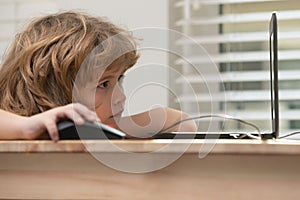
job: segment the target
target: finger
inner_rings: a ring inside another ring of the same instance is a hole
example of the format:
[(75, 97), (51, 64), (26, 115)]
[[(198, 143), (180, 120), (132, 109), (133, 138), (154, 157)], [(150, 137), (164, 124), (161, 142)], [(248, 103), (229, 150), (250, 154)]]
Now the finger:
[(80, 125), (84, 124), (84, 120), (85, 121), (81, 115), (72, 108), (68, 109), (63, 111), (64, 117), (68, 118), (75, 122), (76, 124)]
[(56, 142), (59, 140), (59, 136), (57, 126), (55, 122), (51, 120), (49, 120), (49, 121), (45, 123), (46, 128), (49, 135), (52, 140)]
[(81, 104), (77, 103), (72, 105), (74, 106), (73, 107), (75, 111), (76, 111), (86, 119), (90, 121), (100, 121), (96, 113), (92, 111), (85, 106)]

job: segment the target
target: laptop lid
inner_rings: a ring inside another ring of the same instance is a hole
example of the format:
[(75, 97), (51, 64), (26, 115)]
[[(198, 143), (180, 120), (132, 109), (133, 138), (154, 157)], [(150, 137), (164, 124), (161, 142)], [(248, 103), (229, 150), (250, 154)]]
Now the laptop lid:
[(273, 12), (272, 15), (270, 22), (269, 29), (269, 41), (270, 63), (270, 77), (271, 105), (271, 116), (272, 130), (272, 134), (273, 138), (278, 138), (279, 134), (279, 103), (278, 90), (279, 92), (278, 83), (278, 32), (277, 19), (276, 12)]
[[(262, 139), (269, 139), (278, 138), (279, 134), (279, 104), (278, 89), (279, 91), (278, 84), (278, 34), (277, 19), (276, 12), (273, 12), (272, 15), (269, 26), (269, 43), (270, 65), (270, 90), (271, 96), (270, 100), (271, 106), (271, 133), (262, 133), (261, 135)], [(234, 137), (230, 134), (224, 133), (219, 133), (215, 134), (209, 134), (214, 138), (226, 138), (231, 139)], [(175, 133), (162, 133), (154, 136), (154, 138), (171, 138), (175, 137)], [(207, 133), (202, 134), (200, 133), (190, 133), (193, 137), (202, 139), (206, 138)], [(178, 138), (186, 138), (187, 134), (186, 133)], [(181, 134), (180, 133), (176, 133), (177, 137)]]

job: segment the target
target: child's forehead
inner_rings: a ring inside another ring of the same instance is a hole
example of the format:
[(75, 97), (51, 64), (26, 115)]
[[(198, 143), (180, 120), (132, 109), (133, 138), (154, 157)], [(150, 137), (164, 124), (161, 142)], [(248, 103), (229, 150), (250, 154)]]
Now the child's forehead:
[(102, 74), (102, 76), (111, 75), (117, 74), (116, 75), (120, 74), (125, 73), (125, 72), (128, 68), (128, 66), (115, 63), (113, 63), (113, 64), (106, 68)]

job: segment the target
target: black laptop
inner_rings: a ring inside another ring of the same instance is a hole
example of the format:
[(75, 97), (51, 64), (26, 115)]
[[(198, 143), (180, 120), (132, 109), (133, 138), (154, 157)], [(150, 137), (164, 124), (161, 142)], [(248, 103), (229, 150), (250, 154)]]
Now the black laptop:
[(272, 138), (277, 139), (279, 136), (279, 101), (278, 74), (278, 32), (277, 19), (276, 12), (273, 12), (272, 15), (269, 27), (269, 39), (270, 59), (270, 68), (271, 88), (271, 110), (272, 128), (272, 132), (271, 134)]
[[(276, 12), (273, 12), (272, 15), (269, 26), (269, 43), (270, 65), (270, 85), (271, 99), (270, 97), (271, 105), (271, 127), (272, 131), (268, 133), (260, 133), (262, 139), (277, 139), (279, 135), (279, 113), (278, 80), (278, 43), (277, 30), (278, 32), (277, 23), (277, 19)], [(153, 136), (153, 138), (189, 138), (210, 139), (208, 138), (217, 139), (229, 139), (244, 138), (248, 139), (260, 137), (258, 133), (251, 133), (251, 135), (255, 137), (249, 137), (249, 134), (241, 133), (210, 133), (196, 133), (160, 133)]]
[[(152, 134), (148, 137), (142, 137), (148, 139), (229, 139), (244, 138), (248, 139), (261, 137), (263, 139), (274, 139), (278, 138), (279, 134), (279, 113), (278, 90), (278, 61), (277, 28), (277, 19), (275, 11), (271, 18), (269, 28), (269, 40), (270, 62), (270, 72), (271, 112), (272, 131), (268, 133), (251, 133), (251, 135), (255, 137), (249, 137), (249, 133), (237, 133), (219, 132), (215, 133), (209, 132), (170, 132), (172, 133), (161, 132), (156, 134)], [(60, 139), (141, 139), (131, 136), (129, 136), (117, 130), (100, 123), (93, 123), (87, 122), (81, 126), (77, 126), (71, 121), (63, 121), (58, 124)]]

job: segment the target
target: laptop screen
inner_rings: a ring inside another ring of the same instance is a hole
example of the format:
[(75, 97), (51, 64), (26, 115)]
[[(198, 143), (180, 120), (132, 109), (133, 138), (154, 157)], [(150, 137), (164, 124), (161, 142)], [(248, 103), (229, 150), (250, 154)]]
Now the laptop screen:
[(270, 61), (270, 76), (271, 82), (270, 80), (271, 86), (270, 85), (271, 93), (271, 109), (272, 129), (272, 133), (274, 138), (278, 138), (279, 134), (279, 112), (278, 91), (278, 45), (277, 40), (278, 42), (277, 33), (277, 18), (276, 13), (275, 11), (272, 15), (270, 23), (269, 32), (269, 41)]

